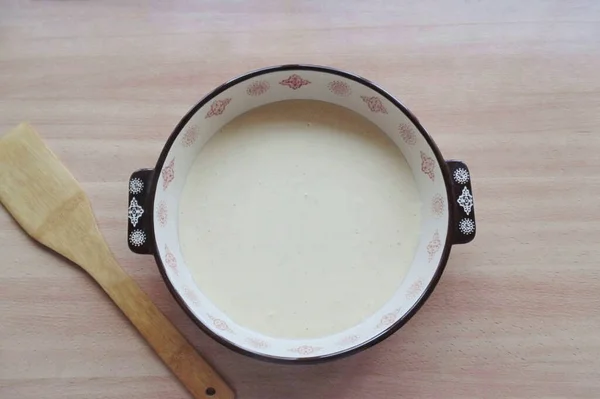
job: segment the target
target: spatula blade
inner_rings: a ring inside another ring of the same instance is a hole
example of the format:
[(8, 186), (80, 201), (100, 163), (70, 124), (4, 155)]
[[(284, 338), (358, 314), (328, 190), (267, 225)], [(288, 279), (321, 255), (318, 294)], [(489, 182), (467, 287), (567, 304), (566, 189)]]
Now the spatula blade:
[[(0, 139), (0, 201), (8, 211), (29, 235), (43, 244), (70, 258), (66, 238), (75, 238), (82, 233), (97, 230), (89, 201), (74, 177), (44, 143), (31, 126), (24, 122)], [(77, 213), (77, 218), (73, 218), (73, 213)]]

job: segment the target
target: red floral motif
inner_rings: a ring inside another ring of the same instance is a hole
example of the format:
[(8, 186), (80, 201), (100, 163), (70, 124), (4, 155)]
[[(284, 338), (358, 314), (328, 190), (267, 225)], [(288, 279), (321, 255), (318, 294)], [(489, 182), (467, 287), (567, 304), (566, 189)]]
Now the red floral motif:
[(431, 210), (433, 215), (438, 218), (442, 217), (444, 215), (445, 207), (445, 202), (443, 196), (440, 194), (435, 194), (432, 199), (431, 206)]
[(227, 99), (219, 100), (215, 100), (211, 105), (210, 109), (206, 115), (204, 119), (209, 118), (213, 116), (220, 115), (224, 112), (227, 106), (231, 101), (233, 99), (229, 98), (225, 98)]
[(288, 78), (281, 81), (278, 83), (281, 85), (287, 86), (294, 90), (296, 90), (303, 86), (310, 84), (311, 82), (302, 78), (299, 75), (295, 74), (290, 75)]
[(361, 338), (357, 335), (350, 335), (345, 337), (338, 342), (338, 345), (344, 346), (351, 345), (357, 342)]
[(428, 255), (429, 253), (429, 259), (428, 259), (430, 262), (441, 247), (441, 242), (439, 236), (438, 230), (436, 230), (431, 241), (430, 242), (427, 247)]
[(199, 305), (200, 301), (196, 294), (193, 290), (186, 286), (184, 286), (183, 289), (183, 293), (184, 299), (185, 299), (195, 305)]
[(317, 352), (321, 350), (323, 348), (306, 345), (305, 345), (298, 347), (289, 349), (290, 352), (299, 353), (297, 354), (304, 355), (309, 355)]
[(269, 343), (261, 339), (255, 338), (248, 338), (247, 341), (249, 344), (251, 346), (257, 349), (264, 349), (269, 347)]
[(399, 308), (394, 311), (383, 315), (380, 321), (377, 325), (376, 328), (378, 329), (383, 327), (387, 327), (395, 323), (397, 319), (397, 317), (401, 309)]
[(233, 330), (231, 330), (231, 329), (226, 322), (220, 319), (214, 317), (210, 315), (207, 316), (212, 320), (214, 327), (222, 331), (226, 331), (235, 334)]
[(412, 283), (407, 292), (406, 298), (409, 300), (412, 300), (416, 298), (418, 294), (422, 293), (423, 284), (422, 280), (419, 279)]
[(434, 171), (435, 164), (434, 160), (430, 157), (428, 157), (425, 153), (421, 151), (421, 158), (422, 162), (421, 169), (433, 182), (435, 180), (435, 176)]
[(351, 90), (350, 86), (346, 83), (342, 81), (336, 80), (337, 81), (333, 81), (328, 84), (328, 89), (334, 94), (339, 96), (346, 97), (350, 95), (352, 91)]
[(189, 147), (194, 144), (194, 143), (197, 139), (199, 134), (199, 127), (194, 125), (195, 126), (191, 126), (187, 127), (185, 132), (182, 138), (182, 145), (185, 147)]
[(157, 215), (158, 221), (160, 226), (163, 227), (166, 225), (168, 217), (168, 213), (167, 206), (165, 202), (166, 201), (161, 201), (158, 206), (157, 211)]
[(247, 90), (246, 88), (246, 93), (251, 96), (259, 96), (265, 93), (269, 90), (270, 86), (268, 82), (263, 80), (259, 81), (255, 81), (248, 85)]
[(161, 171), (163, 182), (163, 190), (166, 190), (170, 183), (174, 179), (175, 175), (174, 166), (174, 157), (167, 166), (163, 168), (162, 173)]
[(370, 110), (375, 113), (379, 113), (388, 114), (387, 110), (384, 106), (380, 98), (375, 96), (371, 97), (363, 96), (361, 96), (361, 98), (367, 105)]
[(178, 269), (177, 260), (176, 258), (169, 249), (167, 245), (165, 245), (165, 256), (164, 260), (166, 265), (170, 268), (171, 268), (173, 272), (177, 275), (178, 275)]
[(401, 137), (405, 143), (411, 145), (415, 145), (417, 139), (416, 135), (413, 130), (409, 125), (405, 124), (400, 124), (399, 127), (399, 133)]

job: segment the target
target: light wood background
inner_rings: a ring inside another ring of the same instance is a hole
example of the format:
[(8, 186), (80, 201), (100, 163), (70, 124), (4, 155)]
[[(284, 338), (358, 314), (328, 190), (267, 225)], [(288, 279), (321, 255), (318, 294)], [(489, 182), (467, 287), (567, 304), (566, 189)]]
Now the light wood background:
[[(375, 398), (599, 398), (600, 388), (600, 7), (599, 1), (482, 0), (450, 1), (333, 0), (165, 1), (0, 1), (0, 131), (4, 132), (21, 121), (30, 121), (81, 182), (91, 197), (101, 228), (121, 263), (176, 325), (236, 388), (240, 399)], [(134, 169), (153, 166), (165, 140), (181, 116), (210, 89), (232, 77), (258, 67), (293, 62), (316, 63), (342, 68), (372, 79), (399, 97), (422, 121), (447, 157), (465, 160), (472, 170), (479, 235), (473, 243), (455, 248), (439, 287), (416, 317), (388, 341), (354, 357), (317, 366), (280, 366), (248, 359), (219, 346), (199, 331), (177, 306), (163, 284), (152, 258), (132, 255), (126, 245), (127, 178)], [(32, 243), (2, 208), (0, 212), (0, 399), (165, 399), (189, 397), (109, 300), (83, 272)]]

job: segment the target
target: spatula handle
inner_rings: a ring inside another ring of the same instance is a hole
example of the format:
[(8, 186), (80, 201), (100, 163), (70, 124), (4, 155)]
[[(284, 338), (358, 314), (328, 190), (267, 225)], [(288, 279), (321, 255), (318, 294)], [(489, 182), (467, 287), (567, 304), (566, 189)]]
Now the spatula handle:
[(195, 398), (234, 399), (234, 393), (211, 366), (198, 354), (193, 346), (189, 343), (131, 278), (123, 270), (106, 247), (102, 254), (93, 257), (91, 261), (102, 267), (85, 267), (88, 271), (137, 329), (159, 356)]

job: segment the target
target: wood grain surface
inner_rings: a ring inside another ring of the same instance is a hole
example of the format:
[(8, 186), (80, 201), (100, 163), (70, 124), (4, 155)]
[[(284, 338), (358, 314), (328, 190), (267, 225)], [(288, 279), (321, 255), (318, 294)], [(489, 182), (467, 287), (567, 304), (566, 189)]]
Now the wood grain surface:
[[(303, 1), (259, 0), (237, 1), (36, 1), (0, 0), (0, 132), (6, 132), (23, 120), (31, 122), (78, 179), (90, 197), (102, 230), (122, 266), (235, 388), (240, 399), (371, 398), (598, 398), (600, 390), (600, 63), (600, 1), (485, 0), (447, 1)], [(181, 116), (208, 91), (229, 78), (258, 67), (293, 62), (316, 63), (342, 68), (372, 79), (400, 98), (423, 121), (446, 157), (465, 160), (472, 171), (479, 234), (473, 243), (455, 248), (439, 286), (418, 315), (388, 341), (353, 357), (316, 366), (282, 366), (251, 360), (221, 347), (198, 330), (171, 298), (151, 257), (132, 255), (126, 245), (127, 178), (134, 169), (153, 166), (164, 142)], [(0, 399), (142, 399), (189, 398), (187, 393), (104, 294), (85, 274), (33, 243), (2, 208), (0, 212)]]

